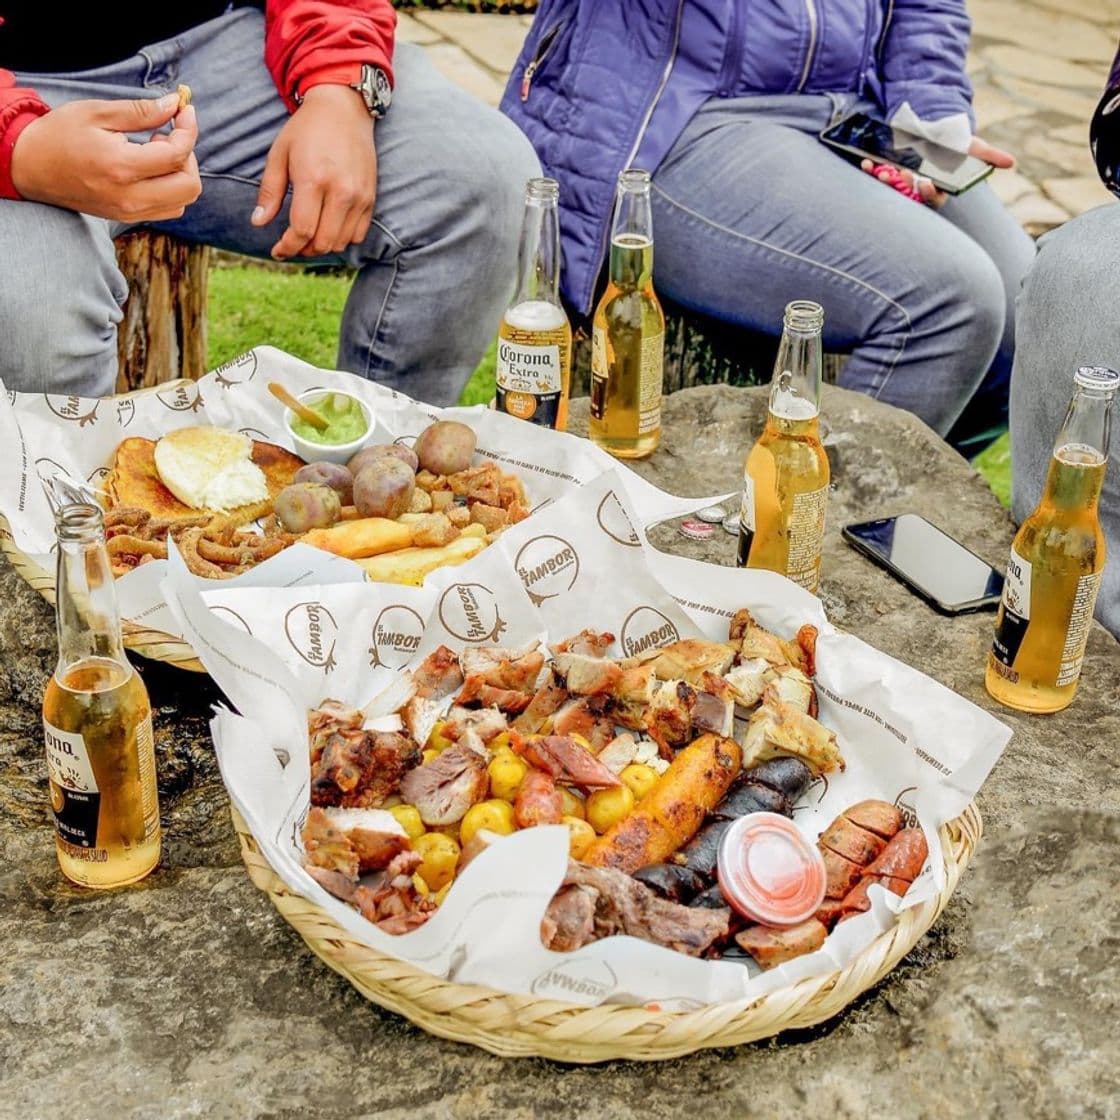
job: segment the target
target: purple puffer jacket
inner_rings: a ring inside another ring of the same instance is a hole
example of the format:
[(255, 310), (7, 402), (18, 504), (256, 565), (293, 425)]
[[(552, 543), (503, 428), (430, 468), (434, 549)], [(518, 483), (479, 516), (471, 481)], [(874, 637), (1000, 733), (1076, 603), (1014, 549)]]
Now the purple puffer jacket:
[(964, 68), (970, 26), (962, 0), (542, 0), (502, 101), (502, 108), (530, 138), (547, 173), (561, 181), (561, 228), (564, 252), (563, 294), (573, 308), (589, 312), (606, 245), (617, 172), (630, 164), (655, 170), (698, 108), (711, 97), (788, 93), (861, 93), (877, 102), (889, 118), (906, 102), (923, 122), (970, 112), (971, 90)]

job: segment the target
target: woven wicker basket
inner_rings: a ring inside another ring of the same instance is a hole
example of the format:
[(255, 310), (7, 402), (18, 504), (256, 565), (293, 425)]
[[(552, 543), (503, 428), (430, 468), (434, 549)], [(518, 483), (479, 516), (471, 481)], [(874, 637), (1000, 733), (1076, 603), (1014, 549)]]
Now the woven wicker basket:
[(982, 821), (974, 803), (963, 814), (940, 829), (947, 879), (939, 896), (907, 911), (847, 966), (833, 973), (803, 980), (752, 1001), (710, 1006), (690, 1012), (653, 1012), (641, 1007), (610, 1005), (587, 1007), (449, 982), (360, 944), (317, 905), (292, 892), (272, 870), (235, 808), (232, 815), (250, 877), (321, 959), (376, 1004), (402, 1015), (434, 1035), (469, 1043), (503, 1057), (539, 1056), (576, 1064), (616, 1059), (658, 1060), (676, 1057), (705, 1048), (737, 1045), (828, 1020), (883, 977), (908, 953), (945, 907), (982, 834)]

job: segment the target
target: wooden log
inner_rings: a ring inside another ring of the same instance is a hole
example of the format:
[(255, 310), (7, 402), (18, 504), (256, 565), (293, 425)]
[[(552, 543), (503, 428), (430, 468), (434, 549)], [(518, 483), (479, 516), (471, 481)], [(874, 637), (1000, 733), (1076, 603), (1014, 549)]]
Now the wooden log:
[[(668, 394), (682, 388), (705, 384), (727, 384), (739, 386), (764, 385), (770, 383), (779, 340), (777, 333), (771, 336), (732, 326), (662, 300), (666, 321), (664, 364), (664, 392)], [(571, 396), (587, 396), (590, 382), (591, 328), (589, 322), (573, 319), (574, 335)], [(835, 384), (846, 359), (845, 355), (826, 353), (824, 357), (824, 381)]]
[(209, 248), (183, 242), (161, 232), (141, 230), (125, 234), (117, 240), (117, 262), (129, 285), (129, 295), (118, 331), (118, 373), (116, 391), (121, 393), (182, 378), (198, 379), (206, 370), (206, 309)]

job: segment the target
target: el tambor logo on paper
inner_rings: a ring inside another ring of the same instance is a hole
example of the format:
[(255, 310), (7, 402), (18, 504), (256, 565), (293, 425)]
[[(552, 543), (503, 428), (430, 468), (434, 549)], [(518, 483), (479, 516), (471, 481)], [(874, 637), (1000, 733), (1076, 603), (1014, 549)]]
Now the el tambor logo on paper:
[(454, 637), (466, 642), (496, 641), (506, 625), (500, 618), (497, 602), (493, 592), (482, 584), (454, 584), (443, 593), (438, 606), (438, 617), (445, 630)]
[(81, 428), (96, 423), (100, 400), (90, 401), (78, 396), (54, 396), (44, 393), (44, 400), (49, 410), (58, 417), (64, 420), (78, 423)]
[(632, 611), (627, 617), (621, 629), (620, 643), (626, 656), (632, 657), (651, 649), (655, 649), (679, 640), (680, 636), (676, 625), (660, 611), (650, 606), (641, 606)]
[(330, 611), (317, 600), (294, 605), (287, 613), (284, 621), (285, 632), (290, 644), (307, 663), (328, 673), (335, 667), (336, 663), (334, 656), (338, 626)]
[(906, 787), (897, 796), (894, 803), (901, 813), (906, 827), (911, 828), (916, 828), (920, 826), (914, 803), (914, 795), (917, 791), (917, 787)]
[(125, 429), (131, 423), (135, 416), (135, 402), (131, 399), (127, 399), (118, 400), (116, 408), (118, 426)]
[(252, 635), (251, 627), (239, 613), (223, 605), (214, 605), (210, 607), (211, 613), (215, 614), (231, 624), (240, 626), (247, 634)]
[(205, 406), (197, 386), (194, 382), (178, 382), (156, 391), (156, 396), (159, 401), (170, 410), (180, 412), (196, 412)]
[(640, 547), (640, 538), (613, 490), (605, 495), (599, 504), (596, 515), (599, 526), (605, 533), (619, 544), (629, 547)]
[(550, 968), (535, 978), (531, 986), (531, 992), (536, 995), (556, 998), (575, 997), (581, 1002), (586, 1001), (594, 1003), (602, 1002), (615, 991), (618, 985), (617, 977), (608, 964), (599, 960), (569, 960)]
[(422, 638), (424, 625), (422, 617), (415, 610), (402, 604), (386, 606), (377, 617), (372, 628), (372, 643), (369, 649), (371, 667), (383, 667), (395, 670), (403, 668), (418, 650)]
[(214, 371), (216, 382), (224, 388), (229, 388), (235, 385), (249, 382), (253, 379), (257, 371), (257, 357), (254, 353), (250, 352), (220, 366)]
[(554, 535), (543, 535), (531, 539), (522, 546), (515, 558), (515, 568), (530, 598), (536, 606), (571, 590), (579, 577), (580, 563), (576, 549), (567, 541)]

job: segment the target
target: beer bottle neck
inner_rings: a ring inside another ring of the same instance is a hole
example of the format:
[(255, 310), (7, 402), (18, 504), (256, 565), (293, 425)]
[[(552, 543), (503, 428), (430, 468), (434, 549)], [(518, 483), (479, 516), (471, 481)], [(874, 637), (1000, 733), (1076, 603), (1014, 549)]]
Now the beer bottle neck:
[(528, 183), (519, 250), (519, 259), (517, 289), (511, 307), (515, 307), (528, 302), (542, 302), (560, 306), (559, 289), (561, 254), (558, 218), (558, 185), (554, 179), (533, 179)]
[(823, 312), (819, 305), (804, 300), (788, 305), (772, 379), (769, 408), (772, 414), (783, 419), (807, 420), (819, 415), (823, 363), (822, 346)]
[(1095, 510), (1103, 484), (1109, 454), (1112, 399), (1120, 385), (1120, 374), (1100, 367), (1082, 367), (1076, 372), (1074, 394), (1056, 439), (1043, 500), (1052, 507), (1073, 510)]
[(624, 290), (635, 290), (652, 285), (653, 258), (653, 236), (649, 173), (636, 169), (626, 169), (619, 175), (611, 234), (609, 272), (611, 283)]
[(103, 520), (100, 510), (93, 506), (71, 505), (62, 508), (55, 519), (58, 549), (56, 575), (56, 615), (59, 650), (58, 675), (62, 675), (74, 664), (93, 658), (115, 661), (125, 667), (130, 667), (123, 649), (115, 584), (105, 543)]

